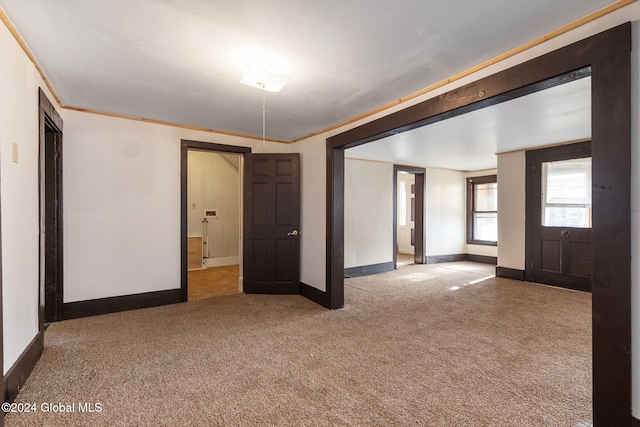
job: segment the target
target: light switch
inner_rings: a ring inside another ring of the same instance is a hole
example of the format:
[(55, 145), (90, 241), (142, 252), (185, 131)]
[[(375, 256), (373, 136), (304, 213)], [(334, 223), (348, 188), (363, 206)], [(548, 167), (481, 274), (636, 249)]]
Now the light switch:
[(192, 209), (196, 209), (196, 203), (193, 203), (192, 205)]
[(15, 142), (13, 143), (12, 144), (12, 160), (14, 163), (18, 163), (18, 146)]

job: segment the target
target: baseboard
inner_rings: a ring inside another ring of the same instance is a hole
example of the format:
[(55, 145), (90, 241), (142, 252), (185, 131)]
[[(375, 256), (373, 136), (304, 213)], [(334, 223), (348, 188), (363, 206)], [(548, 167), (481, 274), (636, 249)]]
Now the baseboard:
[(44, 347), (44, 332), (40, 330), (35, 337), (4, 376), (4, 402), (13, 402), (29, 376), (33, 370), (43, 351)]
[(593, 394), (593, 417), (592, 421), (594, 426), (636, 426), (638, 422), (632, 415), (630, 407), (626, 405), (624, 406), (620, 406), (610, 401), (610, 396), (603, 398), (598, 395), (598, 386), (594, 383)]
[(394, 265), (393, 261), (383, 263), (368, 265), (355, 267), (345, 268), (344, 271), (344, 276), (345, 278), (366, 276), (369, 275), (377, 274), (394, 270)]
[(235, 265), (239, 264), (239, 256), (231, 256), (229, 257), (223, 257), (207, 258), (205, 261), (207, 269), (208, 268), (218, 267), (223, 266)]
[(452, 262), (467, 261), (467, 254), (450, 254), (448, 255), (436, 255), (426, 256), (425, 260), (427, 264), (436, 264), (441, 263)]
[(526, 280), (525, 279), (525, 274), (524, 270), (514, 269), (503, 267), (496, 266), (496, 277), (500, 277), (505, 278), (522, 281)]
[(152, 307), (176, 303), (181, 302), (181, 289), (173, 289), (171, 290), (159, 291), (98, 299), (74, 302), (64, 304), (63, 309), (63, 319), (71, 319), (124, 311)]
[(466, 254), (466, 261), (481, 263), (492, 265), (497, 265), (497, 257), (480, 255), (470, 254)]
[(631, 426), (634, 427), (640, 427), (640, 419), (636, 418), (633, 416), (631, 416)]
[(300, 282), (300, 294), (314, 302), (327, 308), (331, 308), (330, 303), (329, 294), (305, 283)]

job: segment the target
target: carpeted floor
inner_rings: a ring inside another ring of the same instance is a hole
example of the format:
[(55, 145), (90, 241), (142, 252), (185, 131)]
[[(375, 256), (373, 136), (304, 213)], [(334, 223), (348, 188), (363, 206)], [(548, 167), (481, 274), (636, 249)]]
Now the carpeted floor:
[[(349, 279), (345, 288), (347, 307), (331, 312), (300, 296), (232, 295), (167, 306), (54, 323), (46, 332), (44, 353), (16, 401), (36, 403), (39, 412), (6, 415), (6, 426), (238, 426), (242, 425), (333, 426), (586, 426), (591, 424), (591, 295), (492, 277), (495, 267), (469, 263), (452, 263), (426, 266), (414, 265), (380, 275)], [(40, 410), (43, 403), (73, 405), (74, 413), (45, 413)], [(78, 403), (101, 403), (101, 413), (80, 413)]]

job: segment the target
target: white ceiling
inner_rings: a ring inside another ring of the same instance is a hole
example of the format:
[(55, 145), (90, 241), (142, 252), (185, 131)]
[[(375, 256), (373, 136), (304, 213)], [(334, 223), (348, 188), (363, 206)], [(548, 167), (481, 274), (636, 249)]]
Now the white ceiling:
[(262, 48), (285, 57), (292, 63), (293, 77), (279, 94), (266, 93), (267, 139), (290, 141), (327, 128), (401, 98), (548, 33), (608, 5), (614, 0), (239, 0), (229, 1), (195, 0), (0, 0), (1, 6), (36, 57), (65, 105), (261, 137), (262, 133), (262, 91), (238, 83), (243, 71), (236, 54), (248, 47)]
[(415, 165), (469, 171), (497, 168), (497, 153), (589, 138), (591, 134), (591, 78), (587, 77), (482, 109), (349, 149), (345, 153), (347, 157), (382, 161), (408, 165)]

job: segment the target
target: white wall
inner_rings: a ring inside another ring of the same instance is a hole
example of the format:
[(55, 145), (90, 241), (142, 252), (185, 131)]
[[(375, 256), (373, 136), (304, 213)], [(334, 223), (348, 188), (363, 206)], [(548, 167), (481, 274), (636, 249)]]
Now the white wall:
[(64, 300), (69, 302), (180, 288), (180, 140), (186, 139), (242, 146), (252, 146), (254, 152), (269, 151), (286, 151), (287, 145), (267, 142), (265, 147), (258, 141), (242, 138), (196, 131), (161, 125), (65, 110), (64, 119), (63, 177), (64, 183), (64, 251), (65, 267)]
[(498, 155), (498, 252), (498, 266), (520, 270), (524, 270), (525, 264), (525, 182), (526, 160), (524, 150), (516, 152)]
[(464, 173), (456, 171), (441, 169), (427, 168), (425, 174), (425, 256), (459, 254), (465, 253), (465, 226), (466, 222), (465, 205), (465, 188)]
[[(3, 304), (4, 374), (10, 368), (38, 332), (39, 252), (39, 234), (38, 129), (38, 87), (45, 85), (38, 73), (4, 25), (0, 24), (0, 121), (0, 190), (2, 197), (1, 215), (2, 237), (2, 280)], [(18, 163), (12, 162), (12, 143), (18, 145)], [(52, 101), (53, 97), (45, 90)]]
[(393, 261), (393, 164), (387, 163), (345, 159), (345, 187), (344, 194), (345, 204), (344, 211), (345, 223), (344, 264), (345, 268), (383, 263)]
[(301, 263), (300, 278), (301, 282), (321, 290), (326, 291), (326, 254), (325, 250), (326, 230), (326, 147), (325, 141), (326, 135), (321, 135), (290, 145), (291, 151), (300, 153), (301, 161), (301, 231), (300, 239), (301, 245)]
[[(345, 159), (345, 268), (393, 261), (393, 164), (350, 159)], [(425, 256), (465, 253), (465, 228), (466, 222), (465, 199), (465, 173), (456, 171), (431, 168), (426, 168), (425, 177)]]

